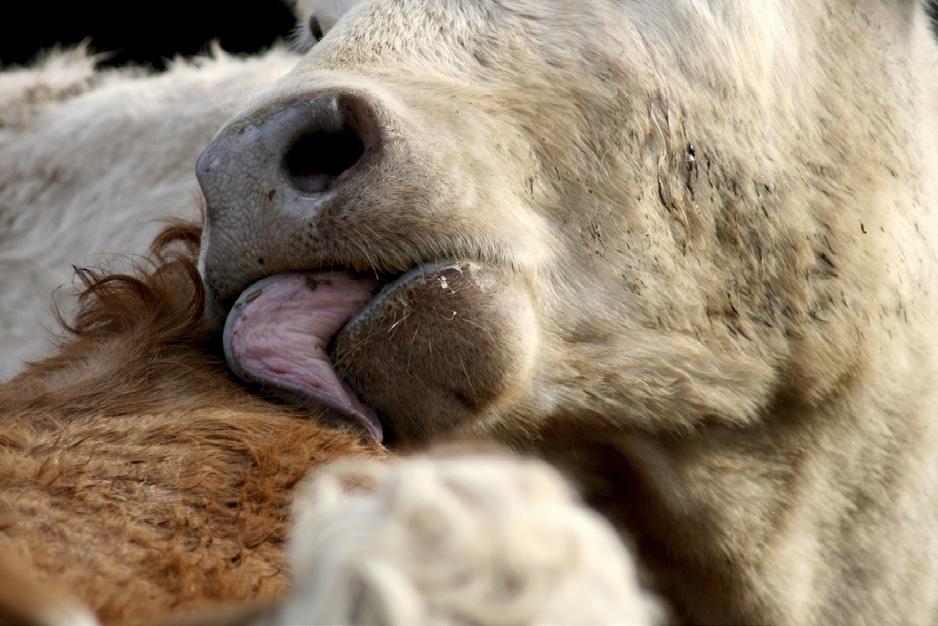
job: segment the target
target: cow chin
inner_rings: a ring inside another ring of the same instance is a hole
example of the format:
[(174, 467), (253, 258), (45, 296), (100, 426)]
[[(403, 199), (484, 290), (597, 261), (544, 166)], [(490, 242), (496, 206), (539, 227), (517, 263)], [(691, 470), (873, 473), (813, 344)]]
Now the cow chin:
[(523, 279), (511, 273), (468, 262), (453, 263), (439, 262), (420, 266), (387, 286), (352, 319), (334, 339), (333, 356), (339, 374), (381, 418), (387, 437), (415, 444), (467, 429), (496, 418), (527, 387), (535, 359), (537, 331), (532, 299)]

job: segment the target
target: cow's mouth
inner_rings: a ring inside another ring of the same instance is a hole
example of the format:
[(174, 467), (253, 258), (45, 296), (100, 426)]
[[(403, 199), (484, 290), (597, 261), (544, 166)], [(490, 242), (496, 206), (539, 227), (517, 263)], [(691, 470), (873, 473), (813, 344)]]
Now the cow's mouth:
[(229, 366), (238, 377), (289, 403), (318, 410), (323, 421), (352, 425), (380, 443), (384, 438), (385, 430), (375, 410), (364, 403), (338, 373), (332, 353), (337, 340), (346, 329), (361, 325), (389, 299), (412, 281), (454, 266), (446, 263), (428, 263), (402, 275), (356, 272), (344, 270), (287, 273), (269, 276), (246, 288), (228, 313), (223, 336), (224, 351)]
[(526, 291), (511, 275), (471, 262), (430, 262), (398, 275), (378, 275), (339, 270), (276, 274), (246, 288), (228, 314), (224, 332), (224, 349), (230, 367), (238, 377), (289, 403), (317, 410), (324, 420), (353, 426), (379, 442), (391, 435), (410, 441), (430, 437), (481, 415), (508, 394), (516, 393), (533, 360), (533, 317)]
[(318, 410), (323, 421), (353, 425), (380, 443), (384, 439), (384, 429), (374, 410), (362, 402), (355, 393), (339, 376), (330, 355), (330, 348), (342, 328), (374, 298), (394, 277), (362, 274), (338, 270), (304, 273), (288, 273), (269, 276), (249, 286), (236, 301), (228, 315), (223, 334), (224, 352), (230, 368), (241, 380), (261, 387), (265, 392), (292, 404)]

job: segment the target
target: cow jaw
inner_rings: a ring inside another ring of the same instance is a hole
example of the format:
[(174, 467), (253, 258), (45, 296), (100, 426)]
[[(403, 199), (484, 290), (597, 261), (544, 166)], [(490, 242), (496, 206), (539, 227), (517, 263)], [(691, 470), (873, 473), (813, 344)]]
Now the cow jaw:
[(519, 398), (530, 384), (535, 358), (537, 333), (531, 297), (522, 280), (515, 274), (470, 262), (454, 263), (438, 262), (419, 266), (383, 289), (365, 308), (351, 319), (336, 338), (334, 350), (336, 368), (352, 388), (383, 416), (396, 437), (403, 442), (418, 443), (483, 426)]
[[(406, 440), (426, 439), (461, 425), (476, 422), (494, 406), (521, 388), (533, 363), (534, 335), (532, 304), (518, 281), (507, 274), (467, 262), (457, 264), (441, 262), (422, 265), (381, 288), (380, 280), (338, 272), (292, 273), (267, 277), (245, 290), (229, 313), (224, 332), (225, 353), (232, 370), (245, 381), (258, 385), (289, 402), (325, 410), (325, 418), (349, 422), (381, 442), (386, 426)], [(426, 424), (434, 423), (433, 433), (427, 430)]]

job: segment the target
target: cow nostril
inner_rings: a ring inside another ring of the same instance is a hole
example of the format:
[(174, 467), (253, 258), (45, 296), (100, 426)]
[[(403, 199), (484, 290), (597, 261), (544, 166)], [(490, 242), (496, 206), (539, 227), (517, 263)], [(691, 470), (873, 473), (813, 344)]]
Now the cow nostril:
[(288, 150), (285, 159), (285, 167), (289, 178), (295, 187), (302, 192), (311, 193), (320, 193), (327, 190), (334, 179), (355, 165), (364, 153), (365, 147), (361, 138), (349, 128), (344, 128), (338, 132), (314, 132), (301, 136)]

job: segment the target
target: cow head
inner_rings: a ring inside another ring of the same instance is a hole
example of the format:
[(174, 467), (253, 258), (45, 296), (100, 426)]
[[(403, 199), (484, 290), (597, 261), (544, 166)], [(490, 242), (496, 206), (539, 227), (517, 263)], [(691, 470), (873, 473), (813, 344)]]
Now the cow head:
[[(781, 403), (822, 404), (881, 351), (886, 332), (867, 333), (870, 321), (891, 332), (920, 295), (909, 269), (931, 261), (914, 219), (927, 184), (918, 137), (920, 88), (909, 41), (928, 37), (923, 12), (910, 1), (699, 2), (375, 0), (356, 4), (279, 85), (228, 123), (201, 157), (197, 171), (209, 206), (200, 268), (210, 297), (208, 315), (219, 328), (228, 317), (228, 354), (239, 373), (303, 401), (320, 402), (373, 427), (375, 418), (402, 440), (419, 441), (458, 431), (534, 436), (560, 422), (661, 432), (691, 429), (706, 419), (728, 424), (750, 424)], [(269, 295), (284, 275), (295, 287)], [(309, 376), (311, 360), (333, 371)]]

